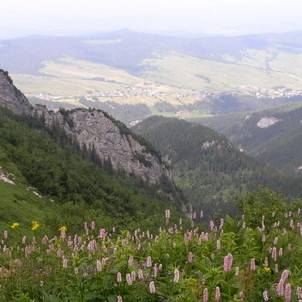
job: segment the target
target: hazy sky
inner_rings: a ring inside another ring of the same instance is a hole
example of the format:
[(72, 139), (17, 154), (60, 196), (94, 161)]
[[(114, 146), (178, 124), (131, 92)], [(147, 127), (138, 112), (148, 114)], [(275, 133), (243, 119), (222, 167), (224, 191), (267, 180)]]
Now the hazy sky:
[(99, 32), (125, 28), (142, 31), (181, 32), (231, 34), (259, 32), (302, 30), (302, 0), (0, 0), (0, 38), (36, 34), (80, 34), (92, 32)]

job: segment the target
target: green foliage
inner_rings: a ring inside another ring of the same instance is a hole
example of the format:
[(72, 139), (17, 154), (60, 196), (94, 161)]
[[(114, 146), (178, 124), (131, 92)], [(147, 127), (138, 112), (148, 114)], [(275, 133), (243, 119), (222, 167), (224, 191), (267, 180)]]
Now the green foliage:
[[(301, 122), (302, 116), (301, 102), (294, 105), (275, 108), (250, 114), (248, 119), (245, 119), (247, 114), (239, 119), (230, 127), (220, 130), (224, 133), (236, 144), (242, 146), (246, 152), (267, 163), (288, 173), (295, 174), (299, 174), (299, 168), (301, 165), (302, 159), (301, 155), (302, 153), (301, 134), (302, 126)], [(262, 118), (274, 117), (277, 122), (273, 125), (266, 128), (260, 128), (256, 125)]]
[[(24, 234), (24, 228), (8, 230), (8, 238), (2, 238), (5, 249), (0, 251), (0, 301), (95, 301), (114, 302), (119, 295), (124, 302), (184, 302), (200, 302), (206, 288), (209, 294), (209, 301), (214, 301), (217, 286), (221, 293), (221, 299), (215, 301), (241, 301), (240, 292), (245, 296), (244, 301), (248, 302), (263, 301), (263, 291), (268, 291), (271, 302), (285, 301), (283, 297), (277, 297), (275, 286), (280, 281), (283, 270), (289, 270), (289, 276), (285, 278), (285, 283), (290, 283), (292, 288), (291, 301), (298, 301), (296, 290), (301, 284), (302, 264), (300, 260), (302, 255), (302, 240), (300, 227), (301, 215), (299, 208), (301, 201), (289, 204), (278, 194), (263, 189), (256, 193), (247, 195), (241, 202), (242, 219), (225, 218), (225, 223), (215, 223), (213, 229), (198, 225), (188, 229), (180, 223), (175, 224), (177, 216), (167, 220), (160, 230), (144, 232), (140, 229), (118, 232), (109, 229), (100, 237), (99, 226), (89, 222), (84, 229), (78, 229), (76, 234), (67, 229), (54, 232), (45, 237), (45, 225), (39, 231), (35, 231), (25, 240), (15, 236), (16, 231)], [(224, 257), (229, 254), (233, 255), (233, 262), (229, 271), (224, 270)], [(155, 294), (149, 293), (150, 281), (155, 283)], [(272, 255), (272, 247), (277, 250), (276, 260)], [(117, 278), (117, 273), (121, 273), (121, 282)], [(253, 258), (255, 262), (255, 267), (250, 266)]]
[(260, 163), (241, 152), (236, 148), (222, 135), (209, 128), (199, 125), (175, 119), (159, 117), (151, 117), (137, 125), (133, 129), (152, 143), (157, 150), (159, 150), (163, 158), (167, 160), (170, 164), (174, 173), (175, 182), (183, 191), (185, 196), (193, 205), (196, 209), (201, 209), (205, 212), (214, 213), (219, 216), (228, 213), (236, 213), (234, 202), (238, 194), (243, 194), (249, 191), (254, 191), (264, 186), (286, 194), (288, 197), (297, 197), (302, 191), (302, 183), (299, 178), (287, 176), (265, 164)]
[[(50, 133), (43, 129), (37, 121), (29, 119), (16, 117), (4, 110), (0, 110), (0, 159), (3, 166), (18, 176), (18, 181), (25, 186), (33, 186), (41, 195), (54, 199), (56, 205), (62, 209), (57, 215), (50, 212), (47, 222), (62, 220), (71, 225), (77, 225), (82, 224), (84, 219), (95, 219), (107, 225), (113, 222), (120, 227), (134, 227), (138, 221), (145, 221), (147, 228), (155, 225), (157, 213), (162, 211), (167, 205), (171, 205), (170, 197), (162, 193), (157, 193), (161, 188), (136, 188), (134, 179), (122, 175), (110, 175), (90, 160), (83, 158), (84, 154), (80, 153), (76, 147), (71, 145), (61, 132), (55, 129)], [(23, 193), (17, 199), (29, 200), (27, 196)], [(78, 223), (73, 221), (75, 216), (78, 216)], [(4, 222), (10, 222), (6, 218)], [(149, 193), (153, 190), (153, 194)]]

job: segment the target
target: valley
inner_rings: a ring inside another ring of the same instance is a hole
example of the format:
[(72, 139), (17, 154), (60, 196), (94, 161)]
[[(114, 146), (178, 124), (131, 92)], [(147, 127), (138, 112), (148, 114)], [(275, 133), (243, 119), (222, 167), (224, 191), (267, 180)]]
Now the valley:
[[(127, 31), (118, 31), (89, 37), (32, 37), (18, 40), (2, 41), (0, 51), (0, 64), (10, 71), (16, 83), (32, 102), (46, 104), (50, 109), (85, 107), (95, 107), (105, 110), (109, 108), (112, 115), (129, 125), (155, 114), (190, 119), (231, 112), (235, 108), (241, 111), (254, 111), (293, 102), (302, 102), (302, 56), (299, 41), (300, 33), (290, 33), (254, 36), (190, 38), (165, 36)], [(232, 106), (222, 100), (230, 96), (235, 100)], [(23, 61), (20, 51), (25, 53), (30, 63)], [(122, 112), (126, 107), (128, 114), (126, 119)], [(137, 114), (137, 107), (144, 108)]]

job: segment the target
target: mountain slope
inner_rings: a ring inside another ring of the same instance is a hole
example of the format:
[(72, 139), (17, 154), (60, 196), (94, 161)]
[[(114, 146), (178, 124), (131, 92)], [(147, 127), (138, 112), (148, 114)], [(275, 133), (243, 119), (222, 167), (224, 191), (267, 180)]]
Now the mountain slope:
[(31, 112), (32, 108), (25, 96), (13, 85), (13, 82), (6, 71), (0, 69), (0, 106), (6, 108), (10, 110), (16, 114), (28, 114)]
[[(100, 110), (86, 110), (81, 109), (69, 111), (61, 110), (57, 112), (48, 111), (44, 106), (31, 107), (25, 96), (16, 88), (6, 72), (0, 70), (0, 165), (3, 169), (3, 176), (0, 172), (0, 193), (3, 198), (3, 205), (7, 206), (10, 214), (2, 217), (0, 228), (16, 221), (28, 224), (35, 214), (39, 220), (53, 228), (57, 228), (59, 224), (64, 223), (78, 227), (85, 221), (93, 219), (99, 221), (105, 226), (116, 224), (117, 227), (135, 226), (137, 222), (143, 220), (147, 227), (154, 227), (155, 217), (168, 206), (179, 212), (183, 204), (181, 195), (173, 184), (171, 173), (163, 163), (160, 157), (144, 139), (133, 133), (125, 126)], [(9, 184), (9, 172), (16, 176), (16, 184)], [(26, 192), (31, 186), (36, 193), (31, 194)], [(36, 195), (42, 203), (35, 205)], [(26, 216), (22, 217), (23, 209)]]
[[(152, 34), (122, 30), (118, 31), (87, 36), (59, 37), (48, 37), (38, 36), (1, 41), (0, 56), (0, 64), (13, 72), (36, 74), (41, 66), (43, 61), (56, 59), (65, 55), (78, 58), (82, 60), (86, 60), (128, 70), (134, 72), (143, 68), (140, 65), (144, 59), (149, 58), (155, 53), (167, 52), (172, 50), (192, 56), (207, 59), (222, 59), (226, 55), (241, 58), (243, 53), (251, 49), (258, 50), (269, 49), (273, 48), (291, 53), (299, 53), (302, 47), (301, 40), (302, 32), (266, 34), (226, 37), (221, 36), (187, 37)], [(265, 60), (265, 58), (260, 58), (260, 62)], [(245, 62), (251, 64), (251, 61)]]
[(302, 188), (297, 178), (288, 178), (282, 174), (267, 165), (260, 163), (241, 152), (236, 148), (222, 135), (204, 126), (189, 123), (181, 120), (158, 117), (151, 117), (137, 125), (132, 129), (137, 133), (143, 136), (153, 144), (160, 152), (163, 158), (171, 165), (177, 185), (183, 190), (186, 197), (197, 207), (210, 212), (229, 212), (234, 210), (232, 202), (238, 193), (256, 189), (260, 186), (267, 186), (292, 196), (299, 196)]
[(32, 107), (22, 93), (16, 89), (11, 80), (6, 72), (0, 70), (0, 105), (11, 110), (16, 114), (26, 114), (40, 120), (50, 129), (58, 129), (63, 131), (71, 139), (73, 143), (78, 144), (81, 149), (85, 151), (93, 152), (100, 162), (109, 162), (114, 170), (122, 170), (131, 175), (134, 175), (153, 185), (158, 184), (163, 180), (172, 184), (170, 172), (166, 169), (157, 153), (143, 139), (132, 133), (126, 126), (112, 118), (107, 114), (100, 110), (77, 109), (68, 111), (62, 110), (57, 112), (49, 111), (45, 107), (41, 106)]
[(300, 173), (302, 165), (302, 105), (291, 107), (284, 107), (268, 110), (247, 115), (232, 126), (222, 130), (233, 142), (245, 150), (251, 155), (259, 159), (267, 162), (271, 165), (291, 173)]
[[(3, 205), (7, 204), (16, 209), (15, 218), (4, 216), (1, 221), (2, 225), (16, 221), (31, 221), (33, 215), (26, 216), (30, 212), (38, 214), (36, 220), (42, 220), (52, 225), (62, 223), (72, 224), (72, 221), (77, 220), (74, 224), (74, 228), (78, 227), (87, 219), (94, 219), (101, 222), (105, 227), (114, 224), (118, 227), (133, 226), (140, 220), (145, 220), (145, 223), (151, 227), (157, 215), (167, 207), (179, 208), (181, 204), (171, 200), (171, 196), (161, 191), (159, 185), (151, 189), (142, 184), (138, 185), (135, 180), (122, 174), (110, 175), (91, 161), (90, 156), (84, 154), (69, 142), (68, 138), (62, 136), (58, 137), (56, 133), (51, 132), (40, 123), (30, 117), (16, 116), (4, 109), (0, 109), (0, 150), (1, 154), (0, 163), (7, 173), (12, 171), (17, 177), (17, 185), (11, 185), (9, 190), (2, 186), (0, 191), (3, 197)], [(39, 206), (34, 204), (31, 197), (24, 191), (28, 187), (33, 187), (37, 194), (44, 196)], [(26, 217), (21, 217), (22, 199)], [(62, 209), (58, 211), (56, 219), (55, 211), (58, 207)], [(45, 215), (38, 215), (39, 211), (45, 211)], [(57, 221), (62, 216), (62, 222)], [(54, 205), (49, 201), (53, 199)], [(47, 220), (47, 214), (51, 215)]]

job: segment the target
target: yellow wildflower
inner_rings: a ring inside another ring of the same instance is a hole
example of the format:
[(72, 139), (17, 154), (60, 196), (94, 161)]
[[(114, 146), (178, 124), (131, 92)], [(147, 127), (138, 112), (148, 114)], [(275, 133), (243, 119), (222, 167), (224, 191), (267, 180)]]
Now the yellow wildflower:
[(271, 269), (268, 267), (264, 267), (263, 270), (264, 272), (269, 273), (271, 272)]
[(61, 232), (67, 232), (67, 227), (65, 226), (61, 226), (58, 230)]
[(38, 229), (40, 226), (40, 224), (36, 221), (32, 221), (32, 225), (31, 229), (34, 231)]
[(12, 229), (17, 229), (20, 225), (20, 224), (16, 222), (14, 223), (9, 227)]

